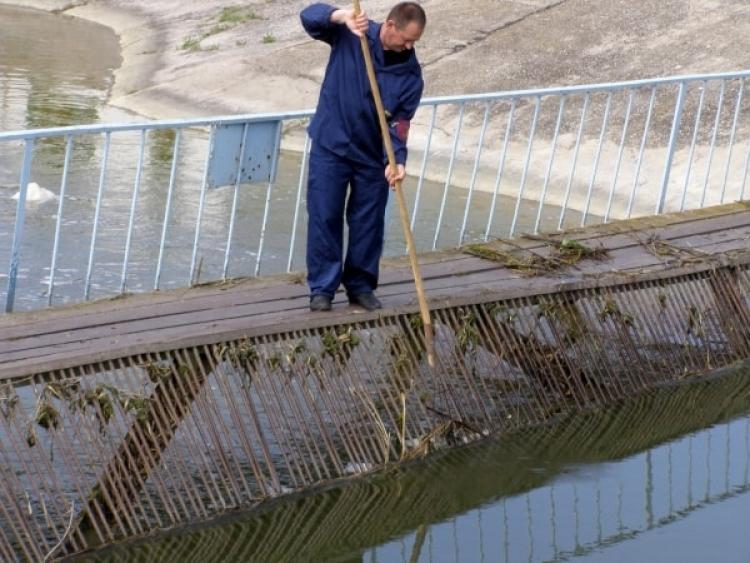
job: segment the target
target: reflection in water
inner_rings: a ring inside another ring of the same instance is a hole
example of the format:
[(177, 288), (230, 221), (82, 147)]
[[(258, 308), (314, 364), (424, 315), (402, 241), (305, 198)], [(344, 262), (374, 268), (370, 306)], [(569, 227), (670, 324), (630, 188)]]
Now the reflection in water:
[[(162, 172), (169, 169), (172, 161), (176, 134), (174, 129), (158, 129), (152, 131), (149, 136), (149, 155), (151, 162), (150, 170)], [(160, 173), (159, 180), (163, 179)]]
[[(105, 100), (98, 96), (88, 96), (77, 93), (55, 91), (47, 81), (29, 77), (31, 88), (28, 96), (26, 129), (94, 123), (98, 120), (98, 108)], [(52, 170), (61, 171), (63, 166), (66, 141), (65, 137), (40, 138), (36, 145), (34, 158), (43, 161)], [(84, 137), (82, 142), (76, 143), (76, 156), (79, 161), (89, 162), (95, 157), (96, 145)]]
[(0, 108), (0, 129), (9, 130), (83, 124), (98, 121), (98, 109), (106, 101), (113, 78), (112, 72), (120, 63), (118, 39), (111, 29), (82, 20), (38, 11), (0, 6)]
[[(750, 415), (750, 373), (743, 371), (721, 378), (662, 390), (609, 411), (575, 415), (554, 426), (529, 429), (489, 443), (440, 454), (424, 462), (292, 500), (279, 500), (244, 516), (230, 517), (205, 527), (112, 548), (80, 559), (95, 561), (250, 561), (524, 561), (602, 560), (612, 553), (623, 555), (622, 561), (642, 560), (657, 553), (660, 561), (694, 561), (690, 538), (701, 537), (706, 518), (742, 521), (750, 504)], [(739, 535), (721, 548), (728, 554), (745, 544)], [(658, 538), (670, 537), (668, 551)]]

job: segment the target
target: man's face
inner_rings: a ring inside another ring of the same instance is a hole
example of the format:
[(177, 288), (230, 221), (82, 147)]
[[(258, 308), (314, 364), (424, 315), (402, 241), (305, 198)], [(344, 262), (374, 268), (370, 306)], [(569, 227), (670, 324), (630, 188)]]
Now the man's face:
[(381, 40), (385, 49), (398, 52), (412, 49), (414, 45), (421, 37), (423, 30), (417, 22), (412, 21), (402, 28), (398, 28), (396, 24), (393, 20), (387, 20), (383, 25), (383, 31)]

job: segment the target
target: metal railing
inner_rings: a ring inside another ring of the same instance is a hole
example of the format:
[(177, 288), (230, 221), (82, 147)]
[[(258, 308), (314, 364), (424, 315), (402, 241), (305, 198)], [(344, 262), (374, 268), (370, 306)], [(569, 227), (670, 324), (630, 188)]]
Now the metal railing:
[[(312, 111), (112, 125), (95, 125), (0, 133), (0, 264), (10, 264), (0, 277), (0, 297), (8, 311), (204, 282), (289, 271), (303, 266), (305, 230), (302, 214), (310, 142), (303, 131)], [(410, 171), (417, 173), (403, 185), (411, 208), (411, 225), (420, 251), (451, 247), (469, 241), (559, 229), (629, 217), (701, 207), (744, 198), (750, 157), (750, 127), (741, 108), (749, 71), (603, 84), (424, 99), (412, 126)], [(386, 255), (403, 254), (405, 245), (397, 221), (391, 221), (387, 235)], [(18, 201), (12, 206), (9, 194), (18, 190)], [(264, 169), (253, 177), (254, 165)]]

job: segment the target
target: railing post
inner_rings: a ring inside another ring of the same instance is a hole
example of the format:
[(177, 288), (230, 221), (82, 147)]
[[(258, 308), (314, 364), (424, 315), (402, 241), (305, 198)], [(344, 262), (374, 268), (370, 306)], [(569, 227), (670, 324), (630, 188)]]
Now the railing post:
[(658, 201), (655, 211), (657, 215), (663, 213), (667, 190), (675, 148), (679, 134), (681, 118), (684, 104), (686, 84), (683, 80), (680, 84), (677, 98), (667, 153)]
[(11, 249), (11, 258), (8, 279), (8, 287), (6, 297), (5, 313), (11, 313), (14, 306), (19, 257), (20, 248), (25, 217), (25, 208), (30, 170), (33, 155), (34, 139), (25, 140), (24, 157), (19, 185), (19, 196), (17, 205), (16, 216), (13, 238)]

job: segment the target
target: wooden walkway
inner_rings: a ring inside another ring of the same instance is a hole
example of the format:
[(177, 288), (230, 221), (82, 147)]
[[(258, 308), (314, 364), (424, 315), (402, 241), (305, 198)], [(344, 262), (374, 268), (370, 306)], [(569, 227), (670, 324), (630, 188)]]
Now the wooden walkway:
[[(331, 313), (309, 313), (307, 289), (300, 275), (240, 280), (182, 290), (165, 291), (0, 317), (0, 381), (140, 353), (153, 352), (298, 329), (320, 327), (376, 317), (419, 310), (407, 259), (385, 260), (378, 293), (386, 308), (372, 314), (346, 304), (345, 296), (339, 295)], [(478, 257), (459, 250), (424, 254), (420, 258), (425, 287), (432, 308), (559, 292), (564, 290), (612, 285), (626, 281), (656, 279), (706, 268), (706, 263), (726, 264), (750, 253), (750, 206), (734, 204), (690, 212), (626, 221), (566, 232), (565, 236), (593, 248), (603, 247), (609, 252), (605, 260), (585, 260), (556, 271), (533, 275), (508, 268), (499, 262)], [(492, 249), (532, 256), (550, 256), (550, 241), (528, 238), (512, 242), (496, 241), (488, 245)], [(559, 241), (564, 237), (558, 233), (553, 238)]]

